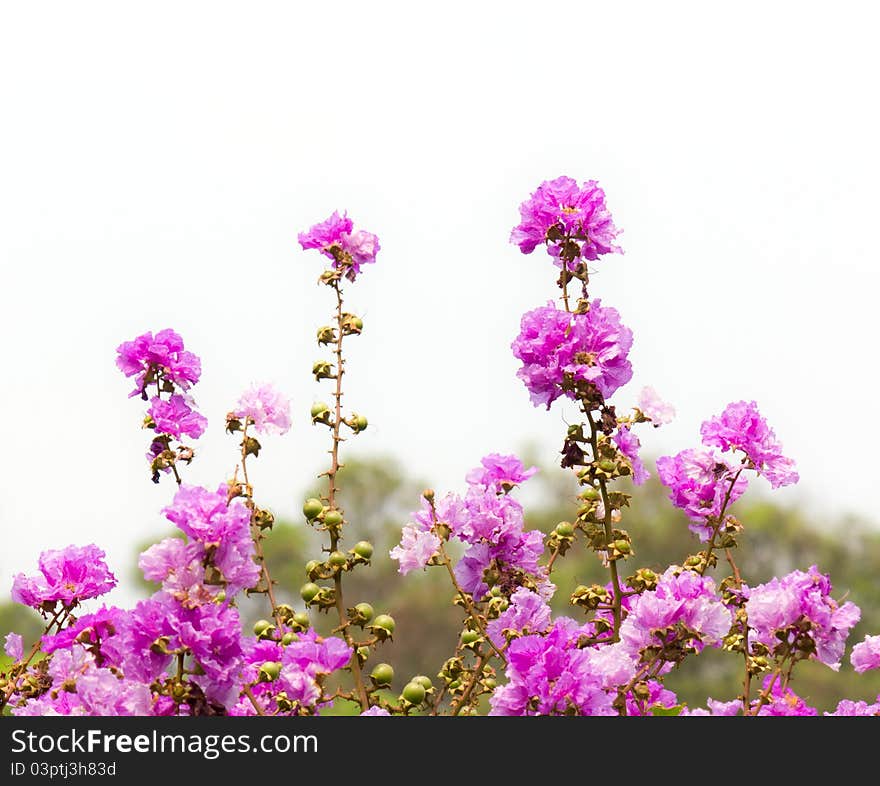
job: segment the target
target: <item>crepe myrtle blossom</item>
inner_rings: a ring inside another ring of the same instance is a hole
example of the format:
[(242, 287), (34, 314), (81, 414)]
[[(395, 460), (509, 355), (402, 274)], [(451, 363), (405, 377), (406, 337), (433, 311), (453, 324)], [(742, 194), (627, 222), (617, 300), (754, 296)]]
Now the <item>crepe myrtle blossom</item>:
[(705, 645), (719, 646), (723, 637), (728, 633), (732, 622), (731, 612), (722, 602), (717, 593), (714, 579), (671, 565), (660, 578), (654, 590), (644, 592), (633, 599), (629, 612), (620, 629), (621, 640), (633, 656), (637, 657), (645, 647), (662, 645), (667, 642), (670, 629), (681, 626), (694, 633), (688, 641), (699, 650)]
[(828, 576), (820, 573), (815, 565), (806, 572), (796, 570), (781, 578), (773, 578), (768, 582), (752, 588), (744, 588), (745, 606), (751, 631), (750, 642), (760, 642), (773, 652), (781, 642), (792, 644), (807, 639), (815, 651), (810, 656), (837, 671), (844, 652), (845, 642), (853, 626), (859, 621), (861, 612), (853, 602), (838, 604), (831, 596), (832, 585)]
[(704, 422), (701, 427), (702, 442), (706, 445), (720, 448), (723, 452), (739, 450), (744, 453), (759, 475), (765, 476), (774, 488), (796, 483), (800, 480), (793, 460), (782, 455), (782, 447), (774, 433), (758, 410), (756, 402), (737, 401), (729, 404), (720, 415)]
[(850, 657), (850, 661), (855, 671), (859, 673), (863, 673), (869, 670), (880, 668), (880, 635), (866, 636), (864, 640), (853, 647)]
[(401, 542), (389, 552), (390, 558), (399, 561), (399, 573), (405, 575), (413, 570), (425, 567), (440, 547), (440, 539), (432, 532), (420, 529), (411, 524), (403, 527), (402, 532)]
[(499, 648), (505, 645), (507, 635), (519, 635), (544, 632), (550, 624), (551, 618), (551, 611), (549, 606), (540, 595), (521, 586), (510, 596), (510, 607), (496, 618), (488, 623), (487, 634), (494, 645)]
[(239, 420), (251, 419), (255, 432), (267, 435), (282, 435), (288, 432), (291, 426), (290, 400), (270, 383), (253, 385), (242, 394), (233, 413)]
[(146, 399), (146, 389), (148, 385), (158, 384), (159, 392), (170, 392), (175, 386), (181, 390), (187, 390), (198, 381), (201, 374), (201, 361), (197, 355), (184, 349), (184, 342), (180, 335), (170, 328), (158, 332), (155, 336), (150, 332), (144, 333), (133, 340), (121, 343), (117, 349), (116, 366), (128, 377), (135, 376), (135, 386), (129, 397), (141, 395)]
[(466, 480), (469, 486), (479, 486), (493, 489), (498, 493), (506, 493), (516, 486), (521, 484), (533, 476), (538, 472), (537, 467), (524, 468), (522, 461), (514, 455), (504, 455), (493, 453), (481, 458), (481, 465), (467, 473)]
[(752, 703), (752, 710), (757, 709), (757, 716), (786, 717), (812, 717), (818, 715), (818, 711), (809, 705), (789, 687), (783, 685), (780, 679), (774, 679), (773, 675), (769, 674), (764, 677), (762, 684), (762, 691), (767, 691), (772, 681), (772, 686), (768, 695), (769, 701), (758, 708), (759, 699)]
[(626, 458), (631, 466), (633, 483), (637, 485), (642, 485), (650, 476), (639, 456), (639, 452), (641, 445), (638, 438), (627, 425), (620, 425), (613, 439), (619, 450)]
[(92, 544), (80, 547), (72, 545), (62, 549), (52, 549), (42, 552), (38, 560), (39, 573), (29, 577), (19, 572), (13, 579), (12, 598), (15, 602), (38, 609), (44, 604), (53, 604), (59, 601), (69, 607), (81, 601), (107, 593), (116, 586), (117, 581), (105, 562), (105, 551)]
[(196, 440), (203, 434), (207, 426), (207, 419), (191, 407), (186, 397), (176, 394), (166, 400), (156, 397), (152, 398), (148, 414), (157, 433), (167, 434), (179, 440), (186, 435)]
[[(239, 678), (241, 686), (254, 684), (251, 690), (256, 701), (265, 714), (297, 714), (303, 709), (318, 711), (326, 702), (322, 702), (319, 681), (326, 676), (347, 666), (351, 659), (352, 649), (339, 637), (321, 637), (312, 629), (292, 635), (293, 641), (286, 647), (276, 641), (248, 638), (243, 641), (243, 664)], [(254, 716), (258, 714), (253, 702), (240, 691), (238, 700), (230, 709), (230, 715)], [(277, 670), (273, 679), (261, 678), (261, 667), (267, 663), (277, 664)]]
[(593, 179), (580, 186), (573, 178), (562, 176), (552, 180), (543, 182), (520, 207), (521, 222), (511, 231), (510, 242), (518, 246), (524, 254), (532, 253), (538, 245), (546, 244), (548, 253), (555, 258), (555, 263), (561, 267), (563, 259), (570, 263), (577, 259), (596, 260), (602, 255), (610, 253), (622, 253), (621, 248), (614, 243), (619, 232), (607, 207), (604, 192)]
[(13, 661), (17, 661), (21, 659), (23, 655), (23, 640), (21, 635), (14, 632), (10, 632), (5, 636), (4, 643), (4, 654)]
[(591, 382), (606, 400), (631, 379), (633, 371), (628, 356), (633, 340), (632, 331), (621, 323), (620, 316), (616, 309), (603, 306), (597, 298), (586, 313), (570, 313), (559, 309), (552, 303), (525, 313), (522, 318), (520, 333), (511, 345), (514, 356), (524, 364), (516, 374), (524, 383), (535, 406), (544, 405), (549, 409), (552, 402), (564, 393), (574, 399), (577, 382)]
[(342, 271), (349, 280), (353, 281), (360, 272), (363, 265), (375, 262), (376, 256), (380, 249), (380, 245), (376, 235), (362, 230), (354, 230), (352, 220), (345, 215), (340, 216), (337, 210), (328, 219), (312, 226), (307, 232), (299, 233), (298, 240), (303, 249), (317, 249), (325, 256), (332, 260), (332, 267)]
[(162, 511), (183, 532), (199, 544), (201, 548), (183, 547), (165, 541), (152, 547), (142, 555), (140, 564), (148, 579), (163, 582), (170, 576), (173, 585), (167, 588), (176, 595), (182, 592), (190, 597), (187, 587), (194, 587), (198, 591), (198, 565), (209, 562), (219, 570), (225, 583), (225, 592), (230, 596), (243, 589), (255, 586), (259, 579), (261, 568), (254, 560), (255, 549), (251, 533), (251, 511), (239, 499), (228, 500), (226, 485), (220, 485), (215, 493), (201, 487), (182, 484), (178, 490), (171, 504)]
[(731, 465), (711, 452), (701, 449), (687, 449), (673, 456), (660, 457), (656, 463), (659, 479), (669, 490), (669, 498), (675, 506), (683, 510), (692, 522), (688, 527), (704, 542), (708, 541), (714, 529), (709, 520), (720, 516), (723, 509), (737, 500), (746, 490), (748, 483), (746, 478)]
[(640, 391), (637, 401), (638, 409), (650, 420), (655, 427), (671, 423), (674, 418), (676, 413), (675, 407), (662, 399), (653, 387), (645, 386)]
[(838, 704), (834, 712), (825, 712), (824, 716), (841, 717), (867, 717), (880, 716), (880, 696), (878, 696), (876, 702), (869, 704), (864, 701), (841, 700)]

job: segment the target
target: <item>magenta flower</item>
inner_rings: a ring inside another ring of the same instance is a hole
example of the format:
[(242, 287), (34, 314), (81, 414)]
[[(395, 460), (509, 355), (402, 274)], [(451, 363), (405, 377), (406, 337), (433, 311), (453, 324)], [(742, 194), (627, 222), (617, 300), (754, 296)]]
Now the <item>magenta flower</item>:
[(470, 471), (466, 477), (466, 482), (470, 485), (474, 485), (492, 489), (499, 493), (508, 491), (527, 480), (539, 471), (535, 466), (526, 470), (520, 460), (513, 455), (492, 454), (488, 455), (481, 459), (481, 466)]
[(399, 573), (405, 575), (413, 570), (425, 567), (440, 547), (440, 539), (432, 532), (418, 529), (412, 525), (405, 525), (402, 530), (401, 542), (389, 552), (390, 558), (399, 561)]
[(732, 504), (743, 494), (747, 486), (747, 480), (729, 464), (708, 451), (697, 449), (683, 450), (674, 457), (667, 456), (659, 458), (656, 463), (660, 481), (671, 490), (669, 497), (675, 506), (683, 509), (693, 523), (688, 527), (704, 542), (708, 541), (713, 529), (709, 519), (720, 516), (725, 503)]
[(617, 715), (613, 702), (616, 696), (615, 686), (626, 683), (634, 673), (634, 663), (620, 647), (590, 648), (578, 648), (578, 640), (585, 629), (570, 618), (560, 617), (546, 635), (528, 635), (514, 640), (509, 646), (506, 671), (507, 683), (495, 690), (490, 700), (491, 708), (490, 715), (561, 715), (573, 712), (580, 715)]
[[(171, 505), (164, 509), (165, 516), (191, 538), (201, 544), (205, 553), (210, 550), (210, 560), (221, 573), (224, 580), (227, 597), (257, 584), (262, 569), (254, 560), (255, 550), (250, 530), (251, 512), (240, 500), (227, 500), (226, 486), (221, 485), (215, 493), (204, 488), (182, 484), (177, 492)], [(181, 598), (185, 595), (195, 601), (205, 598), (205, 590), (199, 586), (198, 566), (192, 563), (201, 556), (196, 552), (181, 553), (179, 546), (164, 541), (146, 552), (142, 558), (147, 560), (141, 565), (152, 571), (153, 580), (163, 580), (163, 572), (175, 571), (168, 589)]]
[(367, 710), (360, 713), (360, 717), (365, 717), (369, 716), (376, 717), (389, 717), (390, 713), (385, 709), (381, 707), (377, 706), (373, 706)]
[(617, 432), (613, 438), (619, 450), (626, 458), (631, 466), (633, 483), (637, 485), (642, 485), (650, 476), (639, 456), (639, 451), (641, 446), (638, 438), (632, 431), (629, 426), (624, 425), (620, 425)]
[(621, 640), (635, 658), (646, 646), (656, 646), (665, 643), (669, 629), (681, 624), (695, 634), (690, 642), (699, 650), (705, 645), (718, 646), (729, 631), (732, 621), (731, 612), (726, 608), (717, 594), (714, 580), (671, 565), (661, 577), (655, 590), (645, 592), (633, 599), (629, 614), (623, 622), (620, 632)]
[(601, 306), (601, 300), (594, 300), (586, 314), (570, 314), (555, 308), (553, 304), (530, 311), (522, 316), (520, 333), (511, 345), (514, 356), (524, 363), (517, 375), (525, 384), (535, 406), (543, 404), (549, 409), (550, 404), (563, 393), (574, 399), (576, 382), (592, 382), (606, 400), (632, 377), (632, 366), (627, 357), (633, 342), (632, 331), (621, 323), (619, 314), (614, 308)]
[(656, 427), (669, 423), (674, 419), (676, 412), (675, 408), (660, 397), (653, 387), (647, 386), (641, 389), (638, 397), (637, 406), (642, 413), (651, 420), (652, 424)]
[(782, 455), (782, 448), (773, 431), (759, 412), (755, 402), (740, 401), (729, 404), (721, 415), (704, 422), (701, 427), (702, 440), (705, 445), (719, 447), (723, 452), (737, 450), (742, 451), (753, 464), (757, 474), (765, 476), (774, 488), (796, 483), (799, 479), (793, 460)]
[(539, 244), (546, 244), (548, 252), (561, 268), (563, 257), (570, 263), (580, 257), (586, 260), (597, 260), (602, 254), (623, 252), (614, 242), (619, 232), (606, 205), (604, 192), (595, 181), (586, 181), (581, 187), (571, 178), (563, 176), (551, 181), (546, 181), (520, 206), (521, 222), (512, 231), (509, 242), (518, 245), (523, 254), (530, 254)]
[(170, 435), (178, 439), (187, 436), (197, 439), (203, 434), (207, 426), (207, 419), (202, 415), (190, 407), (185, 397), (175, 393), (167, 401), (154, 396), (148, 413), (154, 422), (156, 432)]
[(854, 646), (850, 657), (850, 661), (856, 672), (862, 673), (869, 670), (880, 668), (880, 635), (875, 636), (866, 636), (864, 640)]
[(97, 664), (103, 667), (108, 659), (111, 665), (120, 666), (122, 662), (116, 655), (112, 647), (105, 653), (102, 649), (103, 643), (112, 638), (124, 625), (123, 619), (127, 612), (117, 607), (102, 606), (97, 612), (79, 617), (74, 624), (57, 633), (43, 636), (41, 642), (41, 648), (44, 653), (50, 654), (60, 649), (69, 649), (78, 643), (91, 649), (95, 655)]
[(234, 411), (235, 416), (241, 420), (250, 419), (256, 432), (263, 434), (273, 434), (282, 435), (288, 432), (291, 426), (290, 400), (270, 384), (252, 385), (252, 386), (242, 394)]
[[(758, 716), (783, 717), (795, 717), (799, 716), (808, 717), (817, 716), (818, 712), (815, 708), (808, 706), (804, 700), (788, 687), (783, 688), (781, 682), (778, 678), (773, 684), (770, 694), (770, 701), (762, 706), (758, 712)], [(766, 691), (773, 677), (769, 674), (764, 678), (761, 689)], [(756, 706), (756, 701), (752, 706)]]
[(748, 622), (753, 631), (751, 641), (761, 642), (772, 651), (783, 641), (792, 645), (804, 636), (812, 641), (815, 652), (812, 656), (835, 671), (839, 669), (849, 631), (860, 619), (860, 609), (850, 601), (840, 605), (830, 596), (832, 586), (829, 577), (820, 573), (815, 565), (806, 572), (796, 570), (780, 579), (775, 577), (766, 583), (745, 591)]
[(22, 659), (23, 655), (23, 640), (21, 635), (14, 632), (9, 632), (4, 639), (4, 651), (6, 655), (14, 661), (18, 661)]
[(859, 717), (876, 716), (880, 715), (880, 695), (875, 703), (869, 704), (864, 701), (841, 700), (838, 704), (834, 712), (828, 713), (824, 713), (825, 716), (844, 717)]
[(510, 606), (497, 618), (489, 622), (487, 629), (488, 636), (497, 648), (502, 648), (506, 643), (507, 638), (505, 632), (518, 636), (523, 634), (542, 633), (550, 626), (551, 612), (550, 608), (541, 596), (521, 586), (510, 596)]
[(154, 335), (148, 332), (131, 341), (122, 343), (117, 349), (118, 356), (116, 362), (117, 366), (127, 377), (134, 376), (136, 385), (130, 396), (141, 395), (146, 397), (145, 389), (149, 385), (158, 384), (159, 388), (165, 392), (162, 383), (167, 382), (183, 390), (187, 390), (198, 381), (201, 373), (201, 363), (199, 358), (191, 352), (185, 350), (182, 338), (173, 330), (165, 329)]
[(39, 558), (39, 574), (28, 578), (20, 572), (13, 578), (12, 599), (17, 602), (37, 609), (44, 603), (51, 604), (59, 600), (65, 605), (73, 605), (80, 601), (99, 596), (108, 592), (116, 586), (117, 580), (106, 565), (104, 551), (92, 544), (83, 547), (69, 546), (63, 549), (43, 551)]
[(303, 249), (317, 249), (325, 256), (332, 260), (332, 268), (341, 270), (349, 280), (354, 281), (364, 264), (374, 263), (381, 246), (376, 235), (362, 230), (353, 231), (353, 222), (346, 216), (340, 216), (336, 210), (332, 215), (323, 222), (314, 225), (307, 232), (298, 234), (299, 242)]

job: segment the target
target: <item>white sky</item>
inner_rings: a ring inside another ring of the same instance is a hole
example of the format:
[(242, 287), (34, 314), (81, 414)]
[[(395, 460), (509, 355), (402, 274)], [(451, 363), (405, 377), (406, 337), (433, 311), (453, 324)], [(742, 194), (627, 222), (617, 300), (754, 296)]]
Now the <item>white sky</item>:
[(365, 335), (352, 344), (347, 401), (371, 419), (357, 451), (392, 453), (439, 489), (460, 485), (465, 471), (488, 451), (509, 452), (537, 439), (553, 461), (564, 425), (558, 405), (549, 413), (532, 408), (509, 349), (522, 312), (554, 297), (554, 268), (544, 255), (523, 256), (506, 242), (520, 203), (542, 180), (562, 174), (601, 181), (627, 254), (599, 263), (591, 292), (618, 308), (635, 333), (633, 382), (615, 398), (622, 409), (649, 383), (678, 406), (678, 422), (642, 438), (649, 452), (671, 452), (697, 443), (699, 423), (734, 399), (755, 398), (802, 471), (801, 486), (778, 497), (804, 501), (818, 513), (874, 511), (877, 370), (878, 58), (875, 18), (859, 4), (759, 3), (504, 3), (337, 3), (10, 3), (0, 4), (0, 235), (3, 422), (0, 587), (17, 571), (33, 572), (39, 551), (73, 542), (102, 544), (125, 583), (133, 544), (160, 532), (173, 485), (148, 481), (140, 404), (114, 366), (115, 346), (148, 329), (174, 327), (203, 359), (203, 379), (193, 392), (212, 425), (187, 479), (212, 486), (235, 466), (235, 441), (223, 433), (223, 415), (251, 380), (273, 380), (296, 401), (295, 430), (267, 441), (253, 473), (259, 499), (283, 515), (299, 511), (302, 490), (321, 461), (327, 434), (308, 425), (308, 408), (321, 393), (308, 372), (319, 353), (312, 336), (331, 309), (330, 292), (316, 286), (320, 258), (298, 250), (295, 234), (339, 207), (382, 239), (380, 258), (348, 292), (348, 304), (366, 320)]

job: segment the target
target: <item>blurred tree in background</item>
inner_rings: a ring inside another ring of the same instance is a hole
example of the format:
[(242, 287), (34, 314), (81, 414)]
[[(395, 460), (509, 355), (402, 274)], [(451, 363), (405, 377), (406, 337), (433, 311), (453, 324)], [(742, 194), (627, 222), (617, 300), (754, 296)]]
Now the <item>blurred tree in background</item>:
[[(387, 457), (349, 458), (340, 474), (340, 503), (351, 523), (348, 549), (359, 539), (371, 540), (375, 548), (371, 567), (357, 569), (346, 577), (345, 598), (348, 607), (365, 600), (379, 613), (391, 613), (397, 622), (393, 640), (383, 644), (372, 660), (392, 663), (396, 672), (393, 688), (398, 691), (413, 674), (425, 674), (434, 679), (446, 656), (454, 649), (461, 627), (462, 611), (450, 603), (454, 593), (445, 570), (435, 568), (400, 576), (388, 552), (399, 540), (401, 527), (418, 507), (425, 484), (407, 473), (396, 461)], [(832, 578), (835, 598), (852, 600), (862, 609), (862, 618), (849, 640), (850, 647), (867, 633), (880, 634), (880, 531), (866, 522), (850, 518), (814, 521), (797, 507), (783, 507), (760, 496), (756, 482), (748, 494), (731, 508), (745, 528), (734, 556), (746, 582), (752, 586), (797, 568), (805, 571), (813, 563)], [(623, 576), (645, 566), (660, 572), (699, 549), (697, 538), (689, 532), (685, 515), (671, 505), (661, 484), (653, 476), (644, 486), (626, 489), (633, 494), (632, 507), (624, 511), (622, 526), (632, 535), (635, 554), (626, 564)], [(304, 564), (320, 557), (321, 537), (302, 519), (277, 522), (264, 545), (271, 572), (278, 585), (278, 599), (302, 610), (299, 588), (305, 581)], [(689, 706), (705, 706), (706, 696), (728, 701), (741, 690), (741, 657), (709, 649), (688, 661), (665, 681)], [(817, 662), (802, 663), (795, 674), (793, 689), (821, 711), (834, 709), (840, 697), (874, 702), (880, 691), (880, 672), (857, 675), (848, 663), (849, 648), (839, 673)], [(577, 485), (567, 470), (546, 466), (517, 493), (526, 510), (527, 526), (549, 533), (558, 522), (575, 518)], [(552, 604), (556, 612), (578, 618), (583, 612), (567, 602), (576, 585), (605, 582), (608, 573), (578, 540), (566, 556), (557, 560), (552, 579), (559, 589)], [(264, 596), (256, 595), (239, 603), (248, 625), (269, 614)], [(312, 618), (320, 632), (330, 634), (334, 619), (315, 613)], [(0, 615), (0, 630), (25, 631), (23, 622)], [(723, 557), (713, 572), (717, 582), (730, 572)], [(145, 596), (155, 590), (137, 574)], [(317, 482), (301, 499), (319, 494)], [(434, 489), (438, 495), (465, 489)], [(526, 465), (539, 463), (525, 451)], [(10, 614), (11, 604), (0, 607), (0, 614)]]

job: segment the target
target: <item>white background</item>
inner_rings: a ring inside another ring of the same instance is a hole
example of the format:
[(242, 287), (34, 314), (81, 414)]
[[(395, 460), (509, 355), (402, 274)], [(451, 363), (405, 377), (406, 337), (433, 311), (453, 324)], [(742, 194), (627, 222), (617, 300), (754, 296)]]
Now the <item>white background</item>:
[(204, 377), (194, 392), (211, 425), (187, 479), (214, 486), (235, 468), (236, 442), (223, 434), (223, 416), (248, 382), (272, 380), (295, 399), (295, 428), (284, 438), (269, 439), (253, 473), (259, 499), (282, 515), (298, 512), (303, 489), (321, 465), (326, 434), (308, 426), (308, 408), (321, 394), (308, 373), (319, 353), (313, 331), (330, 315), (330, 292), (315, 285), (322, 258), (299, 250), (295, 234), (339, 208), (382, 239), (380, 258), (348, 292), (349, 304), (366, 322), (364, 337), (352, 342), (348, 401), (372, 423), (352, 450), (393, 454), (439, 489), (454, 487), (486, 451), (514, 452), (535, 440), (552, 462), (565, 422), (558, 404), (550, 413), (532, 408), (509, 349), (521, 313), (554, 297), (554, 269), (545, 254), (524, 256), (506, 242), (520, 203), (542, 180), (565, 174), (603, 184), (627, 254), (598, 262), (591, 292), (616, 307), (635, 332), (634, 381), (615, 398), (623, 409), (650, 383), (679, 408), (677, 422), (642, 439), (653, 455), (694, 445), (700, 422), (734, 399), (755, 399), (800, 467), (802, 483), (778, 498), (808, 505), (816, 516), (873, 512), (877, 384), (878, 119), (876, 21), (863, 4), (755, 3), (438, 3), (38, 3), (0, 5), (0, 264), (2, 271), (0, 587), (17, 571), (33, 572), (41, 549), (94, 541), (104, 546), (126, 589), (134, 544), (165, 529), (160, 511), (174, 487), (149, 483), (139, 400), (125, 398), (131, 386), (114, 367), (115, 346), (145, 331), (174, 327), (203, 359)]

